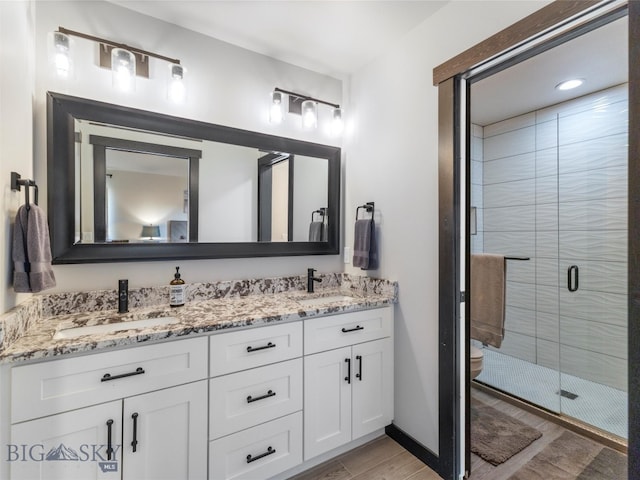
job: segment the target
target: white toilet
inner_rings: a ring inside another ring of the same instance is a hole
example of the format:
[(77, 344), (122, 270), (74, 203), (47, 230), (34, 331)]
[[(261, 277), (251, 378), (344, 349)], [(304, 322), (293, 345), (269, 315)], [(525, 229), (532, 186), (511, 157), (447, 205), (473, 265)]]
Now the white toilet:
[(470, 378), (473, 379), (477, 377), (481, 373), (483, 366), (483, 354), (482, 350), (472, 345), (470, 347)]

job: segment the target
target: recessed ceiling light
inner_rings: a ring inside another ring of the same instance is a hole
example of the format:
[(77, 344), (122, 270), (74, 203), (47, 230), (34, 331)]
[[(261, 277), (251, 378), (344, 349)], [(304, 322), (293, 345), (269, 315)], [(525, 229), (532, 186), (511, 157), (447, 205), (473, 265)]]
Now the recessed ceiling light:
[(576, 88), (580, 86), (585, 82), (584, 79), (573, 79), (565, 81), (564, 81), (558, 84), (555, 88), (558, 90), (568, 90)]

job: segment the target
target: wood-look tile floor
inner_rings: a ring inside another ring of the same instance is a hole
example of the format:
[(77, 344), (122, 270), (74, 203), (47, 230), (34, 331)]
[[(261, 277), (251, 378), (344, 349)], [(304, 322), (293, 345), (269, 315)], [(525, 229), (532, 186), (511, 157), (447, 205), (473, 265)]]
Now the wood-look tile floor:
[[(296, 476), (291, 480), (441, 480), (441, 477), (389, 437), (383, 436)], [(487, 404), (508, 414), (541, 431), (543, 436), (501, 465), (494, 466), (471, 453), (471, 469), (470, 480), (506, 480), (538, 453), (568, 429), (515, 406), (472, 387), (472, 396)]]
[(473, 397), (541, 431), (543, 436), (499, 466), (494, 466), (473, 453), (471, 455), (471, 469), (470, 480), (506, 480), (542, 450), (561, 435), (568, 430), (559, 425), (481, 391), (472, 387), (471, 392)]
[(441, 480), (441, 477), (389, 437), (383, 436), (296, 476), (291, 480)]

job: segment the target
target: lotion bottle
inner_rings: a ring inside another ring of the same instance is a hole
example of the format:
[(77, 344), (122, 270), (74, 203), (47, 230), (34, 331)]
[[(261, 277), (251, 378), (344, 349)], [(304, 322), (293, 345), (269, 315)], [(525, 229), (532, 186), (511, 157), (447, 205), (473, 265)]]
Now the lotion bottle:
[(176, 267), (176, 272), (173, 279), (170, 283), (170, 307), (176, 307), (183, 306), (185, 302), (185, 281), (180, 277), (179, 268), (181, 267)]

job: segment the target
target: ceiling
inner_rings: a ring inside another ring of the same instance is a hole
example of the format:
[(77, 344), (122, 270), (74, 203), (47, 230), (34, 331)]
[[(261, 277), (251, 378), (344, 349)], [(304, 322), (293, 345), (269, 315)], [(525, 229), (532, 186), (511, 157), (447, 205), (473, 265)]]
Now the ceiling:
[(443, 6), (448, 1), (420, 0), (392, 0), (382, 1), (354, 0), (350, 1), (332, 0), (270, 0), (266, 1), (182, 0), (151, 1), (145, 0), (111, 0), (116, 4), (138, 12), (298, 66), (338, 78), (343, 78), (354, 72), (383, 52), (393, 43)]
[[(392, 44), (433, 14), (449, 1), (418, 0), (204, 0), (110, 0), (115, 4), (289, 63), (337, 78), (346, 78), (389, 48)], [(627, 81), (627, 22), (625, 17), (473, 84), (471, 116), (474, 123), (485, 125), (606, 88)], [(578, 89), (559, 93), (554, 87), (562, 81), (573, 77), (586, 78), (586, 83)]]
[[(563, 44), (473, 84), (471, 90), (471, 118), (472, 122), (483, 126), (604, 89), (608, 87), (627, 82), (628, 74), (628, 26), (627, 17), (624, 17)], [(555, 90), (555, 86), (561, 82), (573, 78), (581, 78), (586, 81), (582, 86), (572, 90), (564, 91)]]

